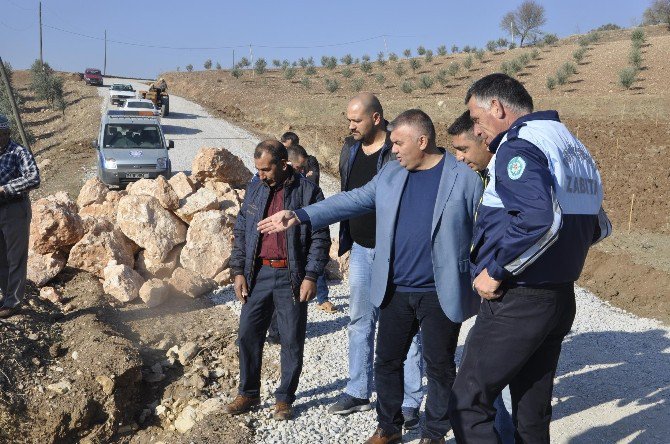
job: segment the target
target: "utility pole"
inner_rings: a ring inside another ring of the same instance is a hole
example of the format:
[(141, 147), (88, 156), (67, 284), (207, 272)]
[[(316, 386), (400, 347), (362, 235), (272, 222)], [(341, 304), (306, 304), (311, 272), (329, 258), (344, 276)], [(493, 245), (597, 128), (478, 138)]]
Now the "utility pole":
[(39, 48), (40, 60), (41, 66), (44, 66), (43, 57), (43, 48), (42, 27), (42, 4), (40, 0), (39, 5), (39, 10), (38, 8), (39, 14)]
[(235, 51), (233, 48), (232, 53), (232, 69), (236, 68), (235, 67)]
[(512, 43), (516, 42), (515, 41), (514, 26), (513, 21), (510, 21), (510, 26), (512, 39)]
[(19, 112), (7, 74), (5, 68), (4, 63), (0, 56), (0, 73), (3, 80), (6, 86), (7, 94), (9, 98), (13, 113), (16, 124), (23, 142), (24, 146), (29, 150), (31, 149), (21, 120)]
[[(251, 44), (249, 45), (250, 57), (251, 69), (253, 70), (253, 53), (252, 46)], [(255, 76), (255, 72), (256, 71), (252, 71), (252, 76)]]
[(104, 59), (103, 72), (103, 76), (107, 75), (106, 74), (107, 53), (107, 33), (105, 28), (104, 37), (105, 37), (104, 44)]
[(384, 34), (383, 38), (385, 50), (385, 54), (388, 55), (388, 49), (386, 37)]

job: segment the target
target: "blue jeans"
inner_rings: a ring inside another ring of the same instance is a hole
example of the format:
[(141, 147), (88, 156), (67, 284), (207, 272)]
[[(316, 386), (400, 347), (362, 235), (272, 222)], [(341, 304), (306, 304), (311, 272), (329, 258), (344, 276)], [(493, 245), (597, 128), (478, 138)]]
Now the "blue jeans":
[[(354, 243), (351, 251), (349, 269), (350, 297), (349, 302), (350, 321), (348, 325), (349, 355), (349, 380), (345, 389), (346, 393), (356, 398), (369, 399), (373, 390), (373, 369), (375, 329), (379, 314), (379, 309), (370, 302), (370, 291), (372, 263), (374, 256), (374, 249), (364, 247), (358, 244)], [(423, 393), (421, 383), (423, 368), (421, 345), (416, 335), (413, 340), (405, 361), (404, 388), (405, 397), (403, 403), (403, 407), (419, 407), (422, 401)]]
[(328, 301), (329, 291), (324, 273), (318, 277), (316, 283), (317, 287), (316, 296), (316, 303), (321, 304)]

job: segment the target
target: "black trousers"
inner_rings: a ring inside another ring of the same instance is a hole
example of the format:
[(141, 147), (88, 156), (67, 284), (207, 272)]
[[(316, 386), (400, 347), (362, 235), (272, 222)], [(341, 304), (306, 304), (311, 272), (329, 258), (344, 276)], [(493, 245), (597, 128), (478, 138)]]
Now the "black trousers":
[(435, 439), (443, 438), (449, 430), (448, 411), (448, 401), (456, 373), (456, 367), (454, 357), (461, 324), (452, 322), (443, 312), (436, 292), (414, 293), (400, 293), (396, 292), (380, 310), (375, 363), (375, 381), (378, 399), (377, 410), (379, 426), (389, 433), (401, 432), (403, 420), (401, 409), (404, 395), (404, 376), (403, 365), (413, 338), (420, 329), (423, 352), (423, 357), (426, 363), (427, 388), (426, 405), (426, 429), (423, 433), (424, 437)]
[(276, 401), (290, 403), (294, 402), (302, 367), (307, 318), (307, 303), (301, 303), (294, 297), (290, 282), (288, 269), (277, 269), (264, 265), (258, 272), (255, 284), (241, 311), (239, 333), (240, 394), (251, 397), (258, 397), (260, 393), (262, 355), (266, 334), (274, 310), (277, 315), (277, 319), (281, 342), (281, 382), (275, 393)]
[(563, 339), (570, 330), (575, 316), (574, 284), (570, 283), (550, 288), (533, 288), (519, 287), (510, 289), (500, 298), (491, 301), (483, 300), (453, 388), (449, 411), (451, 423), (458, 443), (499, 443), (499, 438), (494, 430), (494, 419), (496, 411), (492, 404), (504, 387), (509, 384), (512, 398), (516, 430), (515, 441), (526, 443), (550, 443), (549, 428), (552, 413), (551, 400), (554, 379)]
[(0, 297), (0, 305), (4, 308), (9, 308), (17, 306), (22, 302), (25, 292), (27, 273), (27, 266), (29, 243), (29, 230), (31, 219), (31, 203), (27, 197), (21, 200), (9, 202), (0, 205), (0, 289), (2, 293)]

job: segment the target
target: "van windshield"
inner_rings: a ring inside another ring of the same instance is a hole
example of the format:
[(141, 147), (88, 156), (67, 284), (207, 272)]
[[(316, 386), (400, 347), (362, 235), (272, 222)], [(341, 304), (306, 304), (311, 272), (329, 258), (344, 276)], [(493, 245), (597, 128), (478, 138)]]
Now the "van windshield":
[(136, 148), (159, 149), (164, 147), (158, 125), (152, 124), (106, 124), (104, 133), (103, 144), (104, 148)]

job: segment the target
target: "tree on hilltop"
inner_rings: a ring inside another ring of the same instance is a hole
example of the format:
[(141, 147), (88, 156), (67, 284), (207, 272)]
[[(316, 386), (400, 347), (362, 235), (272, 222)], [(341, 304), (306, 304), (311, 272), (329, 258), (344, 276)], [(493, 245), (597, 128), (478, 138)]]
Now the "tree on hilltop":
[(513, 38), (517, 33), (520, 37), (520, 42), (519, 46), (521, 47), (527, 38), (537, 36), (542, 33), (540, 29), (546, 22), (545, 8), (533, 0), (525, 0), (518, 8), (505, 14), (502, 19), (500, 25), (502, 30), (509, 33)]
[(650, 6), (646, 9), (643, 15), (643, 21), (645, 25), (649, 25), (666, 24), (670, 30), (670, 0), (654, 0)]

